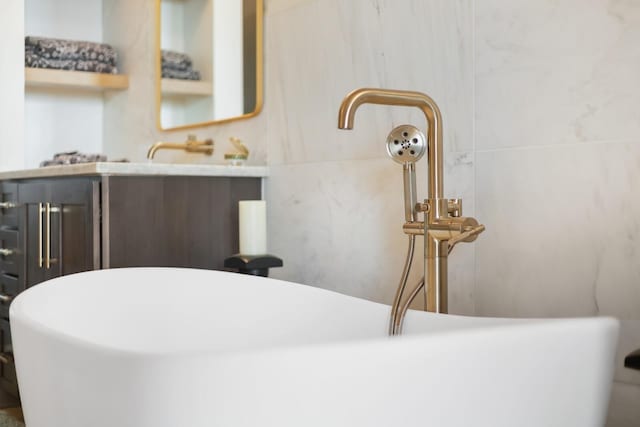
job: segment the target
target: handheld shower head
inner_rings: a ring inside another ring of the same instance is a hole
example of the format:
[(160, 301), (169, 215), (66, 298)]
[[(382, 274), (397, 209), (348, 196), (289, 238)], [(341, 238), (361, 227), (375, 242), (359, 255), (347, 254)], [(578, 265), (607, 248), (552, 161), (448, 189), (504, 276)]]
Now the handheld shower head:
[(387, 151), (390, 157), (399, 164), (414, 163), (424, 155), (427, 150), (427, 139), (423, 133), (417, 128), (411, 125), (400, 125), (393, 129), (387, 138), (386, 145)]
[(386, 146), (388, 154), (394, 161), (403, 165), (404, 202), (405, 206), (405, 222), (411, 222), (416, 221), (416, 215), (415, 208), (417, 199), (416, 192), (416, 179), (415, 164), (427, 151), (427, 139), (423, 133), (417, 128), (411, 125), (400, 125), (393, 129), (387, 137)]

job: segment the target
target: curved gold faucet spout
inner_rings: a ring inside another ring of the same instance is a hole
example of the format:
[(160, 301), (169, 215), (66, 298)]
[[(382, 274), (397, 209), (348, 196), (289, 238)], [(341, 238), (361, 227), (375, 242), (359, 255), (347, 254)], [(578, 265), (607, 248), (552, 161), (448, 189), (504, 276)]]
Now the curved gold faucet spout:
[(440, 109), (432, 98), (423, 93), (412, 91), (366, 88), (360, 88), (348, 94), (341, 103), (338, 116), (338, 129), (353, 129), (355, 114), (358, 108), (364, 104), (371, 104), (414, 107), (418, 108), (424, 113), (428, 126), (428, 149), (429, 177), (428, 190), (429, 198), (438, 199), (442, 198), (443, 188), (443, 164), (442, 131), (441, 127), (442, 119)]
[(213, 149), (214, 143), (212, 139), (207, 139), (203, 141), (198, 141), (195, 135), (189, 135), (187, 141), (183, 143), (163, 142), (158, 142), (152, 145), (148, 150), (147, 157), (149, 160), (153, 160), (156, 152), (161, 149), (175, 149), (193, 153), (201, 153), (209, 156), (213, 154), (214, 148)]

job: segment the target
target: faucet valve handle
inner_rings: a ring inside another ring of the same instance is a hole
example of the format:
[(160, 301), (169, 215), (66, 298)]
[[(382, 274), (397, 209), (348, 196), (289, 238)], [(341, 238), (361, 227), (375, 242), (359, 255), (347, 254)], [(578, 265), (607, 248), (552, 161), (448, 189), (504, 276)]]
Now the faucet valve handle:
[(456, 236), (448, 240), (448, 253), (450, 253), (453, 249), (456, 244), (462, 242), (472, 242), (476, 240), (477, 236), (485, 230), (485, 226), (481, 224), (480, 225), (470, 226), (465, 227), (463, 231)]
[(462, 215), (462, 199), (457, 198), (455, 199), (449, 199), (447, 204), (448, 212), (451, 217), (461, 217)]

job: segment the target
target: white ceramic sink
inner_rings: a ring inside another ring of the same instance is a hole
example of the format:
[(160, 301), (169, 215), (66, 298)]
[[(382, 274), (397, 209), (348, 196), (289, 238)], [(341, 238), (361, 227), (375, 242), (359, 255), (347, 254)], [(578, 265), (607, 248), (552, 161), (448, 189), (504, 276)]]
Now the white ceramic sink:
[(334, 426), (584, 427), (604, 425), (612, 374), (618, 323), (612, 319), (519, 320), (463, 317), (416, 312), (408, 312), (404, 337), (386, 337), (390, 307), (307, 286), (239, 274), (200, 270), (148, 268), (103, 270), (61, 277), (29, 289), (16, 297), (9, 311), (23, 412), (28, 427), (93, 427)]

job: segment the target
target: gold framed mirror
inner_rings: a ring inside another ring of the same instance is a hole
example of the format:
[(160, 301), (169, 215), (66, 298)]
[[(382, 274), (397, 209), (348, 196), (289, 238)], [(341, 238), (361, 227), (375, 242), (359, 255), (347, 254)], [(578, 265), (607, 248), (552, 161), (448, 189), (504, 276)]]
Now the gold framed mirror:
[(263, 102), (263, 0), (156, 0), (156, 111), (158, 128), (163, 131), (187, 129), (254, 117), (261, 111)]

